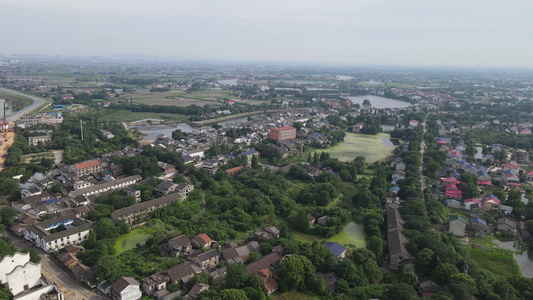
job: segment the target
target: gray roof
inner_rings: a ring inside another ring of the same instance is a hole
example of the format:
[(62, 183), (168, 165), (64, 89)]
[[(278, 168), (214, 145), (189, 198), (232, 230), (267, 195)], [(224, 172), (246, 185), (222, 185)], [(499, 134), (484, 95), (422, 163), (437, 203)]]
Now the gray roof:
[(70, 192), (70, 196), (71, 194), (73, 198), (79, 195), (88, 194), (97, 191), (97, 190), (110, 188), (117, 185), (133, 180), (138, 181), (142, 179), (143, 178), (139, 175), (135, 175), (124, 178), (118, 179), (117, 179), (113, 181), (107, 182), (100, 184), (88, 187), (88, 188), (77, 190)]
[(174, 282), (184, 278), (190, 275), (195, 273), (195, 271), (192, 267), (190, 263), (186, 263), (179, 265), (172, 268), (166, 271), (167, 275), (169, 276), (171, 281)]
[(403, 221), (397, 208), (391, 208), (393, 207), (387, 209), (387, 217), (388, 237), (388, 241), (390, 256), (401, 253), (407, 257), (411, 257), (405, 247), (407, 241), (405, 237), (402, 232), (403, 228)]
[(180, 198), (180, 194), (175, 193), (148, 201), (120, 209), (113, 211), (111, 215), (113, 220), (113, 217), (117, 219), (124, 216), (145, 210), (153, 206), (157, 206), (161, 204), (167, 204)]
[(219, 255), (218, 251), (216, 250), (212, 250), (205, 252), (195, 257), (201, 261), (205, 261), (215, 257)]
[(118, 293), (120, 293), (126, 288), (131, 285), (135, 285), (138, 286), (140, 285), (134, 278), (130, 277), (122, 277), (118, 279), (117, 280), (111, 287), (114, 290)]

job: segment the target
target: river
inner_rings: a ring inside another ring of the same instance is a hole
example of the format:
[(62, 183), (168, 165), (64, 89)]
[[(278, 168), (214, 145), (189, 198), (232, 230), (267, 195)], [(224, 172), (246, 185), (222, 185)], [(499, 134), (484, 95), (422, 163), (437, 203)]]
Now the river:
[(363, 96), (355, 96), (345, 97), (350, 100), (355, 104), (359, 104), (362, 106), (364, 100), (367, 99), (369, 100), (373, 108), (403, 108), (411, 106), (410, 102), (406, 102), (394, 99), (379, 96), (371, 95), (367, 95)]

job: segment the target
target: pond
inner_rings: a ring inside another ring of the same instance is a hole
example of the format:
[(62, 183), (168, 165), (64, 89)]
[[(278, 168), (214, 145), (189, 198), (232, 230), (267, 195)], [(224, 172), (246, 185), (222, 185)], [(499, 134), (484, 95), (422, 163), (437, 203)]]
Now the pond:
[(116, 241), (115, 246), (116, 253), (117, 255), (127, 250), (133, 249), (138, 244), (145, 245), (146, 241), (150, 236), (150, 234), (145, 232), (146, 231), (140, 228), (130, 231), (129, 233), (119, 236)]
[(372, 108), (403, 108), (411, 106), (410, 102), (406, 102), (394, 99), (379, 96), (371, 95), (364, 95), (366, 96), (345, 97), (350, 100), (355, 104), (359, 104), (362, 106), (364, 100), (367, 99), (370, 101)]
[(349, 222), (346, 226), (343, 231), (340, 232), (326, 241), (331, 242), (336, 242), (346, 247), (350, 247), (352, 245), (358, 248), (366, 248), (365, 234), (363, 229), (363, 225), (360, 225), (353, 222)]
[(394, 149), (394, 146), (390, 140), (390, 134), (382, 133), (375, 135), (368, 135), (351, 133), (347, 133), (344, 142), (330, 148), (322, 150), (318, 150), (319, 152), (323, 151), (330, 154), (331, 157), (344, 161), (350, 161), (359, 155), (364, 156), (367, 163), (371, 163), (385, 159), (390, 155)]

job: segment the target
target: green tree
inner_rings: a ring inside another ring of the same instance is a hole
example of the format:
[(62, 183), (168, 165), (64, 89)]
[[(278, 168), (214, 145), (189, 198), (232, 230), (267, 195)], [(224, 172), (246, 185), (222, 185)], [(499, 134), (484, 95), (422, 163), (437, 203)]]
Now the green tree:
[(245, 265), (241, 263), (233, 263), (235, 264), (230, 264), (227, 269), (226, 278), (226, 285), (230, 288), (241, 288), (245, 286), (249, 276), (248, 273), (246, 265)]
[(437, 283), (442, 284), (444, 285), (448, 283), (451, 278), (456, 274), (460, 272), (459, 271), (456, 266), (448, 263), (444, 263), (444, 264), (439, 265), (435, 270), (432, 275), (434, 279)]
[(221, 300), (246, 300), (250, 299), (246, 296), (246, 294), (243, 290), (235, 289), (224, 289), (226, 290), (222, 290), (216, 299)]
[(381, 238), (380, 237), (375, 235), (375, 236), (370, 237), (369, 241), (367, 245), (367, 249), (371, 251), (375, 254), (378, 264), (380, 264), (383, 260), (382, 261), (383, 251), (383, 242)]
[(304, 283), (304, 266), (302, 262), (299, 257), (295, 256), (290, 256), (279, 263), (278, 269), (279, 273), (283, 279), (281, 285), (285, 291), (292, 291), (296, 289), (300, 285)]

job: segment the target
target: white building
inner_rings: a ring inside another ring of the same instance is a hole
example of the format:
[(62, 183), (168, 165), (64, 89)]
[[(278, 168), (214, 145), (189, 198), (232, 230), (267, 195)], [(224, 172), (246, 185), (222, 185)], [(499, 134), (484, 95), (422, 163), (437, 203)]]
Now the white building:
[(4, 256), (0, 262), (0, 281), (6, 284), (13, 295), (15, 300), (36, 300), (41, 299), (40, 295), (51, 293), (56, 295), (56, 299), (63, 300), (63, 295), (59, 289), (54, 284), (48, 284), (44, 278), (41, 278), (41, 263), (35, 264), (30, 261), (30, 253), (17, 253), (12, 256)]
[(134, 278), (128, 277), (121, 277), (112, 285), (110, 291), (111, 291), (111, 295), (113, 299), (122, 300), (136, 300), (142, 298), (142, 293), (140, 289), (140, 285)]

